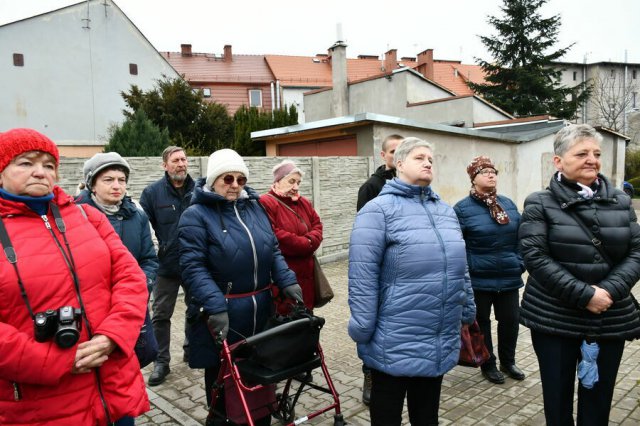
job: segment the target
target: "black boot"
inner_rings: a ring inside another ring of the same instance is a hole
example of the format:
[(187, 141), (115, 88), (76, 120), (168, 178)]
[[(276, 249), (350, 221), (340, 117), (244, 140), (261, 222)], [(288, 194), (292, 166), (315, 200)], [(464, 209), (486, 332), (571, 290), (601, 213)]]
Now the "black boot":
[(154, 370), (150, 376), (149, 375), (148, 384), (150, 386), (154, 386), (158, 385), (162, 383), (166, 380), (166, 376), (170, 373), (170, 369), (168, 365), (155, 363)]

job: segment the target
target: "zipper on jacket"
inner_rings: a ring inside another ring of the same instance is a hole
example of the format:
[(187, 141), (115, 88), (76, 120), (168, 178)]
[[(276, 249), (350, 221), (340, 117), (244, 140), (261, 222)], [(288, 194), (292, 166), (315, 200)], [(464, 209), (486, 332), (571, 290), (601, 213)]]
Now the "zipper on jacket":
[[(108, 424), (112, 424), (111, 418), (106, 401), (104, 395), (100, 378), (99, 369), (94, 369), (97, 387), (97, 388), (102, 405), (104, 409), (107, 421)], [(45, 226), (49, 231), (52, 235), (54, 239), (57, 243), (61, 251), (63, 247), (61, 247), (46, 215), (41, 215), (41, 217), (44, 222)], [(21, 397), (19, 389), (16, 382), (14, 384), (14, 397), (19, 398)], [(66, 256), (64, 256), (65, 260), (66, 262)], [(89, 338), (91, 335), (89, 332)]]
[(14, 396), (14, 400), (16, 401), (20, 401), (22, 398), (21, 392), (19, 386), (17, 382), (13, 382), (12, 384), (13, 386)]
[(257, 253), (254, 240), (250, 231), (246, 225), (242, 220), (237, 209), (237, 205), (238, 204), (234, 203), (234, 211), (238, 220), (243, 227), (247, 233), (248, 237), (249, 237), (252, 248), (254, 261), (254, 285), (253, 290), (256, 291), (258, 283), (258, 264)]
[[(239, 222), (243, 226), (249, 238), (252, 247), (254, 262), (254, 285), (253, 290), (256, 291), (258, 283), (258, 261), (256, 248), (254, 240), (250, 231), (246, 225), (242, 220), (237, 209), (237, 204), (238, 203), (234, 202), (234, 211)], [(253, 333), (255, 334), (257, 326), (257, 305), (256, 301), (255, 296), (252, 296), (254, 306), (253, 321)]]
[[(448, 261), (446, 252), (446, 248), (441, 235), (439, 231), (436, 226), (435, 222), (431, 213), (425, 204), (422, 202), (423, 207), (425, 210), (441, 247), (444, 259), (444, 272), (445, 270), (444, 279), (444, 283), (442, 291), (441, 313), (445, 312), (444, 311), (445, 305), (445, 301), (446, 287), (448, 287)], [(438, 352), (438, 368), (440, 368), (441, 349), (439, 344), (437, 348)], [(445, 320), (441, 320), (439, 324), (438, 331), (439, 332), (442, 330), (443, 322)], [(440, 318), (443, 318), (442, 314)]]
[(230, 294), (230, 293), (232, 289), (232, 283), (230, 280), (227, 284), (227, 288), (226, 293), (227, 295)]

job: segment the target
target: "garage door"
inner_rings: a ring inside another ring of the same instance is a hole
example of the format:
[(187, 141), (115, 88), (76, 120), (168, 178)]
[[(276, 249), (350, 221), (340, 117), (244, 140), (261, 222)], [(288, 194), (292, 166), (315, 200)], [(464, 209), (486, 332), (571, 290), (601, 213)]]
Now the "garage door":
[(277, 152), (277, 156), (357, 156), (357, 143), (355, 134), (347, 136), (313, 141), (278, 145)]

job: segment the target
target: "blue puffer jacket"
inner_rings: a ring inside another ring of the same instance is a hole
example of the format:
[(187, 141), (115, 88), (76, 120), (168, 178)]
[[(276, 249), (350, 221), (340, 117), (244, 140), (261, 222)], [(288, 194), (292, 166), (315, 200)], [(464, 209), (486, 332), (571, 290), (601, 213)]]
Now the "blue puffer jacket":
[(367, 203), (357, 215), (351, 235), (349, 258), (349, 304), (351, 312), (348, 328), (349, 335), (357, 343), (358, 355), (368, 367), (396, 376), (436, 377), (444, 374), (456, 365), (459, 357), (461, 322), (471, 324), (475, 317), (475, 305), (466, 262), (465, 246), (457, 219), (452, 208), (441, 201), (431, 189), (407, 184), (395, 178), (386, 183), (378, 197)]
[(467, 259), (472, 286), (476, 290), (495, 292), (518, 289), (524, 285), (521, 276), (524, 271), (524, 264), (518, 248), (518, 229), (521, 217), (516, 206), (508, 197), (497, 195), (498, 202), (509, 216), (510, 222), (505, 225), (501, 225), (491, 218), (488, 207), (480, 201), (469, 196), (461, 200), (454, 206), (466, 244)]
[(158, 251), (159, 267), (157, 273), (161, 276), (176, 278), (180, 276), (177, 229), (181, 214), (190, 206), (194, 184), (193, 180), (188, 174), (183, 186), (183, 192), (179, 192), (171, 183), (166, 171), (164, 177), (146, 187), (141, 194), (140, 203), (146, 213), (153, 228), (158, 242)]
[[(281, 288), (297, 283), (296, 276), (288, 267), (280, 251), (268, 217), (259, 202), (259, 195), (247, 186), (239, 199), (232, 202), (217, 194), (203, 189), (204, 179), (199, 179), (194, 190), (192, 204), (183, 214), (180, 220), (178, 231), (180, 246), (180, 263), (183, 281), (191, 296), (191, 301), (187, 309), (188, 331), (190, 346), (189, 365), (193, 368), (208, 368), (217, 365), (218, 357), (213, 340), (206, 326), (206, 316), (227, 311), (231, 328), (227, 337), (229, 344), (262, 331), (272, 309), (271, 294), (268, 290), (245, 296), (240, 295), (266, 289), (272, 282)], [(235, 295), (233, 298), (225, 298), (225, 294)]]
[[(116, 232), (120, 237), (123, 243), (134, 257), (145, 274), (147, 279), (147, 287), (150, 292), (155, 281), (158, 265), (158, 261), (152, 239), (148, 217), (142, 209), (137, 207), (133, 202), (129, 196), (123, 198), (121, 207), (117, 214), (110, 215), (106, 215)], [(88, 190), (83, 190), (75, 199), (76, 204), (87, 204), (101, 211), (99, 207), (94, 203)]]

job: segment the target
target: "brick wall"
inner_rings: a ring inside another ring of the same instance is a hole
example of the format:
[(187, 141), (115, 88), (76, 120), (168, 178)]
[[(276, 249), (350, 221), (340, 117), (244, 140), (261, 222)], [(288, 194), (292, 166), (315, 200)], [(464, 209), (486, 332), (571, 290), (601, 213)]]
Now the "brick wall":
[[(301, 193), (312, 202), (322, 220), (324, 227), (324, 241), (317, 254), (325, 260), (332, 260), (346, 257), (352, 225), (355, 216), (357, 193), (360, 186), (372, 172), (373, 162), (370, 157), (297, 157), (292, 158), (305, 174), (301, 187)], [(132, 169), (129, 184), (129, 195), (138, 200), (142, 190), (150, 183), (162, 177), (163, 173), (161, 157), (136, 157), (127, 159)], [(283, 159), (272, 157), (247, 157), (245, 160), (250, 173), (248, 185), (261, 194), (267, 192), (272, 182), (272, 167)], [(78, 183), (82, 181), (82, 167), (86, 159), (64, 157), (61, 162), (60, 171), (61, 178), (59, 185), (71, 194), (75, 193)], [(207, 157), (191, 157), (189, 161), (189, 173), (195, 179), (206, 173)]]

